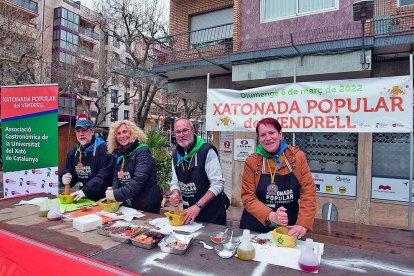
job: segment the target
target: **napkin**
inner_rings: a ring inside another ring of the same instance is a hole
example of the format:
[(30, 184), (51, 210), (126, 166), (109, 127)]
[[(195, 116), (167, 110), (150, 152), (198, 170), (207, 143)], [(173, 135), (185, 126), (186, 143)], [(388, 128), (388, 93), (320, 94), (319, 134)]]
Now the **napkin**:
[(148, 222), (149, 224), (157, 227), (164, 231), (168, 232), (177, 231), (181, 231), (189, 233), (192, 233), (197, 231), (203, 227), (205, 227), (200, 223), (198, 223), (194, 222), (190, 224), (179, 226), (171, 226), (168, 220), (168, 218), (164, 217), (166, 218), (157, 218)]

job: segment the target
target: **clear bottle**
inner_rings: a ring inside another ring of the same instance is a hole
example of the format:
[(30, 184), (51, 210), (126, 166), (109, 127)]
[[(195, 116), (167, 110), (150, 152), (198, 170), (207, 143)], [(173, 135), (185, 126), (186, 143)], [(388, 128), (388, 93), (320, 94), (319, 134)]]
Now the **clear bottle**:
[(244, 230), (243, 231), (243, 236), (241, 244), (238, 246), (237, 251), (237, 255), (239, 259), (244, 260), (252, 260), (255, 256), (255, 249), (253, 245), (250, 240), (250, 230), (246, 229)]
[[(309, 238), (305, 240), (305, 244), (302, 248), (301, 250), (301, 254), (298, 261), (299, 266), (303, 271), (308, 272), (314, 272), (318, 270), (319, 268), (319, 262), (318, 258), (319, 254), (319, 248), (318, 246), (314, 246), (313, 240)], [(317, 252), (315, 255), (314, 248), (315, 248)]]
[(47, 219), (52, 221), (56, 220), (60, 220), (62, 216), (62, 215), (59, 208), (59, 200), (57, 199), (53, 199), (51, 202), (52, 207), (51, 208), (47, 214)]

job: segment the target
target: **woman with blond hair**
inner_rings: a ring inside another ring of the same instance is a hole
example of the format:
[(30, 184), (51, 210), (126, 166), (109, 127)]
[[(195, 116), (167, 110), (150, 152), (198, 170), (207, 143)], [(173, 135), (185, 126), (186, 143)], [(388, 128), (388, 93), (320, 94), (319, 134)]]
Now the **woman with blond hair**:
[(155, 161), (151, 154), (150, 150), (145, 143), (147, 140), (145, 133), (132, 122), (128, 120), (125, 120), (116, 122), (111, 125), (107, 140), (108, 152), (114, 156), (115, 160), (115, 173), (112, 188), (114, 189), (106, 191), (106, 198), (112, 200), (123, 202), (123, 205), (147, 212), (159, 213), (162, 199), (162, 193), (157, 183), (155, 165)]

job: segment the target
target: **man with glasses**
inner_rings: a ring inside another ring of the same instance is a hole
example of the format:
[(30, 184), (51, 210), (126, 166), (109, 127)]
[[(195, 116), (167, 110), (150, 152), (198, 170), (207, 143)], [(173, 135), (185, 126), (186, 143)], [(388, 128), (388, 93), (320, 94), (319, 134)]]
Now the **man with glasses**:
[(76, 201), (86, 196), (89, 199), (96, 201), (105, 198), (105, 192), (107, 188), (112, 185), (114, 166), (114, 161), (111, 155), (107, 151), (107, 146), (102, 138), (96, 137), (92, 122), (86, 119), (81, 119), (76, 121), (75, 127), (76, 137), (78, 142), (76, 146), (68, 152), (65, 166), (60, 177), (63, 184), (68, 185), (72, 187), (79, 183), (79, 190), (72, 193)]
[(218, 157), (217, 149), (212, 145), (207, 143), (202, 139), (195, 135), (195, 131), (191, 123), (188, 119), (182, 118), (175, 122), (175, 132), (177, 143), (177, 149), (173, 152), (172, 169), (172, 180), (170, 184), (170, 190), (171, 192), (170, 201), (173, 206), (177, 207), (182, 197), (185, 218), (183, 223), (187, 224), (191, 223), (195, 220), (205, 222), (226, 225), (226, 210), (229, 204), (229, 200), (224, 193), (224, 180)]

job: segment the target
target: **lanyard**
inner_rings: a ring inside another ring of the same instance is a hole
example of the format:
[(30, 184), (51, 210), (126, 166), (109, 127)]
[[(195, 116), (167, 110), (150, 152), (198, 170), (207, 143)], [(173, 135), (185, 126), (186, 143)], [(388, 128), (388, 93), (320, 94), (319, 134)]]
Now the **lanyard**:
[(274, 172), (272, 172), (269, 161), (270, 160), (266, 158), (267, 163), (269, 170), (269, 171), (271, 178), (271, 184), (274, 185), (275, 183), (275, 179), (277, 168), (278, 167), (276, 167)]

